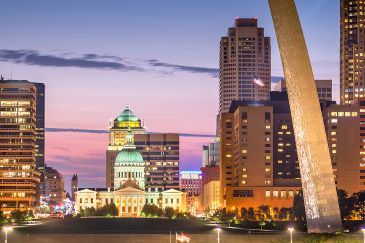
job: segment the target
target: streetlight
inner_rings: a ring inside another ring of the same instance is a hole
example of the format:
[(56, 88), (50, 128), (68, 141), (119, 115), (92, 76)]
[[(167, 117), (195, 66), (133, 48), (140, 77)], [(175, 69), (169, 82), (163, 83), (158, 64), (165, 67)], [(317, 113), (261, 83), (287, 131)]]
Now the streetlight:
[(292, 236), (294, 229), (293, 227), (289, 227), (288, 230), (290, 233), (290, 243), (293, 243)]
[(6, 227), (3, 227), (4, 232), (5, 230), (5, 243), (7, 243), (7, 235), (8, 231), (12, 231), (12, 227), (8, 226), (5, 226)]
[(360, 229), (362, 230), (364, 238), (364, 243), (365, 243), (365, 228)]
[(218, 233), (217, 238), (217, 243), (220, 243), (220, 233), (221, 229), (219, 225), (218, 225), (216, 229), (217, 231), (217, 235)]

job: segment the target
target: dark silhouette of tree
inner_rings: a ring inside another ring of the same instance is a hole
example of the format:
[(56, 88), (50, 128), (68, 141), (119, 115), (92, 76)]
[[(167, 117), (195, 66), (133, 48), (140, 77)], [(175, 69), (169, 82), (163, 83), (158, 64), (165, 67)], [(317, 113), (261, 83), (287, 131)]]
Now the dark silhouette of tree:
[(164, 210), (164, 216), (170, 219), (173, 218), (173, 217), (176, 213), (174, 209), (171, 207), (166, 207)]
[(365, 219), (365, 191), (361, 191), (355, 193), (350, 197), (351, 209), (353, 215), (356, 216), (360, 217), (361, 221)]
[(158, 206), (151, 204), (145, 204), (142, 210), (142, 214), (143, 213), (148, 217), (158, 217), (162, 216), (162, 211)]
[(292, 211), (292, 208), (286, 208), (284, 207), (280, 209), (278, 215), (278, 219), (281, 220), (288, 220), (290, 219), (290, 215)]
[(351, 213), (351, 200), (352, 199), (348, 198), (348, 195), (346, 191), (341, 189), (337, 189), (337, 197), (338, 195), (339, 206), (341, 214), (342, 219), (346, 219)]
[(295, 220), (303, 222), (306, 222), (306, 218), (304, 202), (303, 193), (301, 190), (297, 195), (294, 196), (293, 205), (293, 213)]
[(248, 210), (247, 214), (248, 220), (252, 221), (256, 220), (255, 213), (255, 211), (254, 210), (251, 206)]

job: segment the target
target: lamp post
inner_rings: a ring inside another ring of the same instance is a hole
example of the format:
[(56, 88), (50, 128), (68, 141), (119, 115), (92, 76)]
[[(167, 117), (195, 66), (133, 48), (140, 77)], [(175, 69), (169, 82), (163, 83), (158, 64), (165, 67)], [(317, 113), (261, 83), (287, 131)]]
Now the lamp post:
[(290, 243), (293, 243), (292, 236), (294, 229), (293, 227), (289, 227), (288, 230), (290, 233)]
[(5, 243), (7, 243), (7, 235), (8, 231), (12, 231), (12, 227), (6, 226), (4, 227), (3, 228), (4, 232), (5, 230)]
[(364, 243), (365, 243), (365, 228), (362, 228), (363, 235)]
[(217, 231), (217, 243), (220, 243), (220, 233), (221, 229), (219, 225), (218, 226), (216, 229)]

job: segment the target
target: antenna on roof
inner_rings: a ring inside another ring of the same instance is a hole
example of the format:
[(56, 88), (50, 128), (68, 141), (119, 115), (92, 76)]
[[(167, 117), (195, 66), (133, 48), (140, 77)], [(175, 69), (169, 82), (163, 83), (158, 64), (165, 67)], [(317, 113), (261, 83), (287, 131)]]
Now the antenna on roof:
[(4, 79), (2, 75), (1, 74), (0, 81), (2, 83)]
[(12, 80), (12, 67), (11, 70), (10, 80)]

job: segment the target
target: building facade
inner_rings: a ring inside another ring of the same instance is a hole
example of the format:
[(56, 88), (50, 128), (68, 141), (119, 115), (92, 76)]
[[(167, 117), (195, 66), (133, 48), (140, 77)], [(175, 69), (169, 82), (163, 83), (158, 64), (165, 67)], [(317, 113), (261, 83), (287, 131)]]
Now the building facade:
[(34, 209), (39, 205), (40, 191), (39, 187), (40, 181), (40, 174), (37, 170), (36, 165), (36, 139), (37, 134), (36, 127), (36, 97), (37, 93), (35, 85), (29, 82), (11, 82), (7, 83), (2, 80), (0, 83), (0, 147), (0, 161), (2, 165), (0, 173), (1, 180), (0, 187), (0, 192), (2, 196), (0, 199), (0, 207), (2, 211), (7, 212), (17, 209), (22, 210), (29, 210)]
[(234, 26), (228, 29), (227, 36), (222, 37), (220, 43), (220, 74), (219, 97), (219, 113), (227, 112), (233, 100), (268, 100), (271, 87), (271, 51), (270, 38), (264, 36), (264, 29), (258, 26), (256, 18), (249, 19), (241, 18), (236, 18)]
[(142, 156), (140, 152), (136, 148), (134, 144), (133, 135), (131, 130), (129, 130), (126, 136), (126, 142), (123, 147), (121, 151), (119, 151), (116, 157), (114, 167), (114, 183), (115, 189), (121, 188), (127, 181), (132, 179), (135, 182), (139, 189), (144, 191), (145, 187), (145, 164)]
[(364, 12), (365, 6), (365, 2), (361, 0), (341, 0), (340, 13), (340, 96), (341, 104), (351, 104), (352, 102), (365, 97), (365, 64), (364, 60), (365, 56), (365, 31), (364, 33), (365, 16)]
[(181, 171), (180, 174), (180, 191), (182, 191), (186, 192), (188, 197), (191, 196), (198, 196), (201, 194), (202, 188), (202, 176), (201, 171)]
[(114, 169), (114, 165), (117, 154), (122, 149), (126, 142), (126, 135), (129, 129), (131, 130), (133, 134), (145, 133), (145, 129), (143, 126), (141, 119), (136, 116), (131, 110), (128, 105), (120, 115), (116, 118), (110, 123), (109, 132), (109, 142), (106, 153), (106, 187), (114, 187), (114, 176), (115, 174)]
[(51, 167), (46, 166), (45, 168), (44, 175), (44, 185), (45, 195), (46, 201), (47, 201), (52, 205), (58, 205), (62, 203), (65, 198), (66, 200), (66, 193), (64, 189), (64, 179), (62, 174), (57, 170)]
[(41, 195), (46, 195), (44, 185), (45, 158), (45, 85), (42, 83), (33, 83), (35, 86), (37, 91), (36, 92), (36, 166), (38, 171), (41, 172), (40, 185), (40, 189)]
[(146, 181), (145, 188), (147, 192), (154, 192), (156, 191), (161, 192), (170, 189), (179, 190), (179, 134), (164, 134), (135, 134), (134, 139), (137, 150), (141, 152), (145, 165), (145, 173)]
[(220, 155), (219, 157), (220, 142), (220, 138), (218, 137), (216, 137), (214, 142), (207, 145), (203, 145), (202, 166), (203, 167), (208, 166), (219, 165), (219, 161)]
[(350, 195), (354, 193), (365, 189), (365, 171), (361, 165), (361, 161), (362, 150), (361, 141), (360, 114), (358, 105), (338, 105), (332, 104), (323, 109), (323, 113), (329, 147), (332, 161), (332, 166), (334, 171), (336, 184), (337, 188), (345, 190)]
[[(319, 100), (325, 100), (332, 101), (332, 80), (326, 79), (327, 80), (322, 80), (316, 79), (318, 80), (315, 80), (318, 96)], [(282, 79), (275, 85), (274, 90), (280, 92), (287, 92), (287, 89), (285, 79)]]
[(203, 199), (205, 209), (214, 210), (219, 209), (221, 206), (220, 201), (221, 203), (221, 199), (220, 192), (221, 192), (220, 187), (220, 181), (210, 181), (209, 183), (205, 184), (203, 189), (204, 191), (204, 201)]
[[(264, 204), (279, 208), (284, 207), (291, 207), (294, 196), (300, 189), (300, 180), (296, 180), (297, 166), (297, 158), (293, 154), (295, 147), (293, 143), (290, 121), (290, 112), (288, 115), (288, 101), (281, 100), (281, 96), (272, 97), (273, 101), (260, 102), (250, 101), (239, 101), (233, 102), (228, 113), (223, 113), (221, 117), (221, 158), (220, 175), (221, 181), (220, 192), (221, 200), (220, 205), (228, 209), (246, 207), (251, 207), (255, 208)], [(274, 135), (282, 133), (281, 141), (274, 141)], [(285, 167), (280, 165), (284, 163)]]

